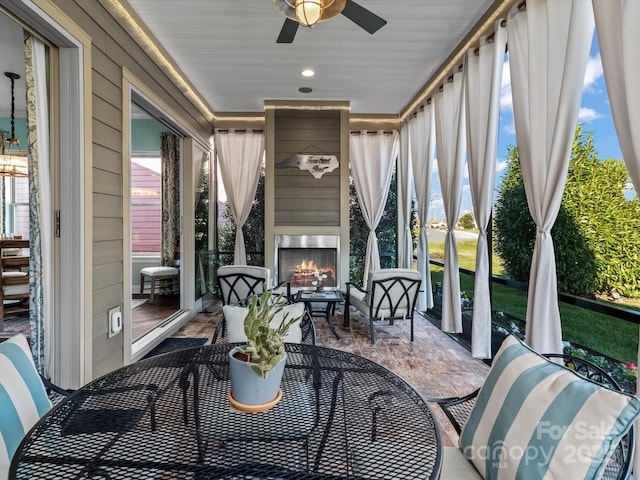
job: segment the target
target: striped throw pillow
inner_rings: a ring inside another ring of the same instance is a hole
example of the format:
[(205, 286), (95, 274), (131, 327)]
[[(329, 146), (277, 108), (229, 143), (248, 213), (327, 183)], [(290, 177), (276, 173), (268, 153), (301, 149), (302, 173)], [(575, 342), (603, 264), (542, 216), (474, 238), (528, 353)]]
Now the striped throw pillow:
[(52, 406), (42, 382), (37, 372), (27, 340), (24, 335), (15, 335), (8, 340), (0, 344), (0, 471), (7, 468), (15, 451), (25, 435), (35, 424)]
[(504, 342), (495, 357), (486, 380), (479, 393), (474, 407), (460, 437), (460, 446), (466, 458), (470, 460), (485, 479), (520, 479), (533, 480), (547, 478), (566, 479), (599, 479), (614, 449), (640, 413), (640, 399), (636, 396), (613, 391), (587, 379), (533, 351), (518, 339), (510, 335)]

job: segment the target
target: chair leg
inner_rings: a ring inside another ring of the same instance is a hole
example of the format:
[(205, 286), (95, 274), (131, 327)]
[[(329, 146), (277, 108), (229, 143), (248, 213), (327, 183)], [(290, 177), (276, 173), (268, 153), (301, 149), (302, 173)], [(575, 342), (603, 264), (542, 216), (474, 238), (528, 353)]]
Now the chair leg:
[(150, 304), (154, 303), (155, 293), (156, 284), (155, 283), (155, 277), (152, 276), (151, 279), (151, 288), (149, 300), (149, 304)]
[(348, 294), (345, 299), (343, 318), (343, 327), (345, 328), (349, 328), (350, 326), (350, 304)]
[(142, 273), (140, 276), (140, 294), (141, 298), (144, 292), (144, 276)]
[(375, 333), (374, 322), (372, 318), (370, 317), (369, 316), (370, 328), (370, 332), (371, 344), (375, 344)]
[(411, 342), (415, 341), (414, 340), (414, 317), (412, 314), (410, 318), (411, 326)]

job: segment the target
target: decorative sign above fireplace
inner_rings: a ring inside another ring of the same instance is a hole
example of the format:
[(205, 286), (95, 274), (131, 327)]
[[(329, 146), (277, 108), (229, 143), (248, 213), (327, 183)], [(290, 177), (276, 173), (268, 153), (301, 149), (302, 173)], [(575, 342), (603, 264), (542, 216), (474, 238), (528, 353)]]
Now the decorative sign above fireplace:
[(321, 178), (325, 173), (329, 173), (338, 168), (339, 164), (337, 157), (334, 155), (318, 155), (296, 154), (278, 163), (275, 167), (279, 168), (292, 167), (297, 166), (300, 170), (304, 170), (308, 171), (317, 179)]

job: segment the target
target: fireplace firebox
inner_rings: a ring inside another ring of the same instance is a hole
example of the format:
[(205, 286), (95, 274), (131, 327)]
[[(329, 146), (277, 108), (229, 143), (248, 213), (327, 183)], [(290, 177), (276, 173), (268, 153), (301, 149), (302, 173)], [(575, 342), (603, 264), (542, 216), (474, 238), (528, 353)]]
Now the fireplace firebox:
[(316, 236), (307, 235), (301, 236), (288, 235), (276, 237), (276, 254), (277, 282), (290, 281), (292, 289), (315, 288), (319, 279), (323, 287), (334, 288), (338, 287), (338, 244), (337, 237), (324, 235)]

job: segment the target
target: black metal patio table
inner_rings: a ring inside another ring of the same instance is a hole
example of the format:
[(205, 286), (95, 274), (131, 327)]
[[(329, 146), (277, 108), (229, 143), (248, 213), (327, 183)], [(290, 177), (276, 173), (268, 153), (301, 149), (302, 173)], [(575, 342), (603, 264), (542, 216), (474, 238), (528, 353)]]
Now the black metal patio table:
[(80, 389), (44, 416), (25, 438), (15, 454), (9, 475), (10, 479), (279, 479), (421, 479), (438, 478), (441, 466), (442, 444), (439, 428), (430, 408), (411, 386), (386, 368), (362, 357), (341, 351), (309, 345), (287, 344), (287, 362), (281, 387), (282, 399), (269, 411), (261, 413), (238, 412), (228, 402), (228, 345), (223, 344), (176, 351), (144, 360), (112, 372)]
[[(332, 322), (331, 316), (335, 311), (336, 304), (345, 302), (341, 290), (327, 290), (322, 291), (310, 290), (300, 290), (293, 296), (293, 302), (304, 302), (305, 308), (312, 318), (319, 314), (324, 317), (330, 330), (337, 339), (341, 339)], [(318, 304), (322, 305), (322, 308), (314, 308)]]

